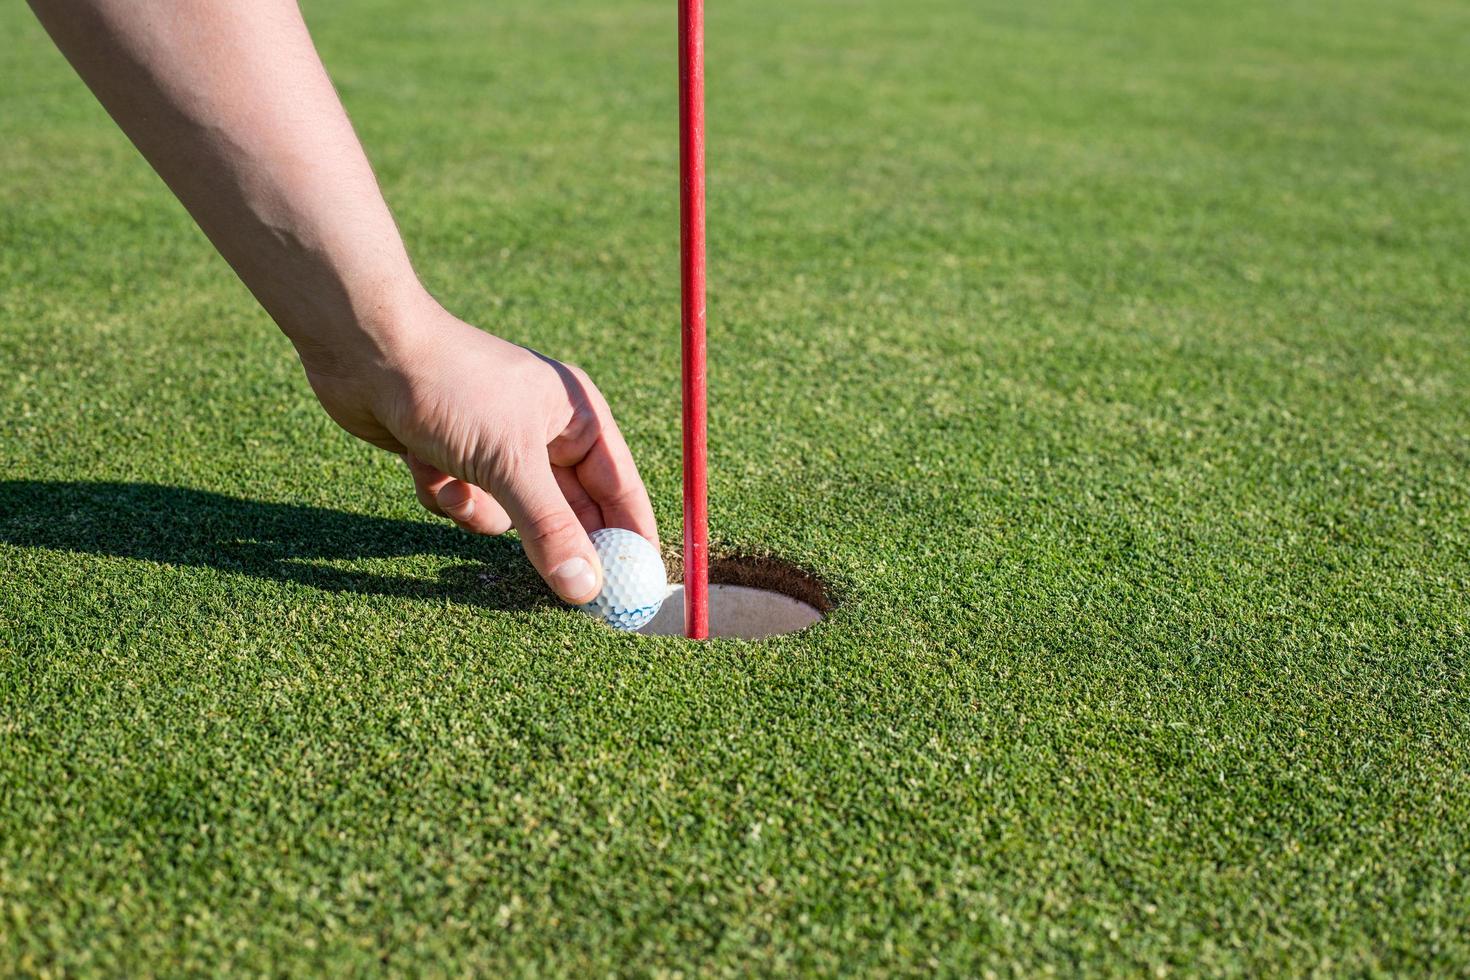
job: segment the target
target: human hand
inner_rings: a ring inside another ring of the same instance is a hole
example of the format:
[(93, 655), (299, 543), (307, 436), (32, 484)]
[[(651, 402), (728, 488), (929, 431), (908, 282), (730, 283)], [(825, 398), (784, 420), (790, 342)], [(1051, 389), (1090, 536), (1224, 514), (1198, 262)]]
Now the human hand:
[(583, 371), (497, 338), (459, 320), (430, 300), (392, 342), (370, 356), (352, 358), (335, 351), (329, 368), (306, 363), (308, 379), (327, 411), (348, 432), (405, 458), (422, 506), (472, 532), (495, 535), (516, 527), (532, 564), (561, 599), (575, 604), (591, 600), (601, 589), (601, 570), (588, 532), (607, 526), (629, 528), (658, 545), (656, 524), (646, 490), (604, 398)]

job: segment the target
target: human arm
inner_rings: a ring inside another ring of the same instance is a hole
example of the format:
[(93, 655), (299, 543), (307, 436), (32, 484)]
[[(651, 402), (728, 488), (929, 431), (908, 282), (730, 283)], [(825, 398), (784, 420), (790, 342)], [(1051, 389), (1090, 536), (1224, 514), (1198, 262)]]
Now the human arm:
[(30, 0), (34, 11), (73, 66), (295, 346), (321, 404), (346, 431), (408, 460), (420, 501), (469, 530), (495, 534), (516, 526), (532, 562), (562, 599), (582, 602), (597, 592), (601, 572), (586, 532), (601, 526), (624, 526), (658, 541), (648, 496), (606, 403), (585, 373), (485, 333), (453, 317), (427, 294), (416, 275), (362, 149), (325, 72), (294, 0), (154, 0)]

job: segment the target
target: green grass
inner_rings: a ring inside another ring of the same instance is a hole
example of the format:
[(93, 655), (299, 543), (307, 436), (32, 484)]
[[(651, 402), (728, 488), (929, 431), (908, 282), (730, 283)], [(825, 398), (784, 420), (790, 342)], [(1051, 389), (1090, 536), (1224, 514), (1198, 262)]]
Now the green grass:
[[(510, 542), (472, 539), (421, 514), (398, 462), (339, 433), (314, 404), (290, 349), (17, 4), (0, 9), (0, 968), (0, 972), (553, 972), (1467, 972), (1470, 964), (1470, 191), (1469, 8), (1454, 0), (1246, 3), (757, 2), (712, 4), (709, 14), (712, 527), (721, 550), (777, 554), (825, 572), (843, 601), (820, 628), (767, 644), (628, 639), (547, 601)], [(670, 539), (678, 539), (677, 283), (672, 3), (309, 1), (306, 12), (428, 284), (452, 310), (501, 334), (587, 366), (618, 411)]]

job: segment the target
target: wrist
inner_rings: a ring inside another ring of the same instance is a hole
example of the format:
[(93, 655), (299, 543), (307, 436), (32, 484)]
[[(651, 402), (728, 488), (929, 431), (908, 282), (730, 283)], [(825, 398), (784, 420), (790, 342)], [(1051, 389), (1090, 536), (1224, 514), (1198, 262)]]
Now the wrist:
[(328, 304), (331, 308), (309, 311), (303, 316), (276, 319), (296, 349), (305, 369), (311, 375), (342, 378), (358, 378), (404, 361), (408, 352), (444, 311), (413, 275), (378, 282), (358, 284), (349, 289), (340, 289), (338, 301)]

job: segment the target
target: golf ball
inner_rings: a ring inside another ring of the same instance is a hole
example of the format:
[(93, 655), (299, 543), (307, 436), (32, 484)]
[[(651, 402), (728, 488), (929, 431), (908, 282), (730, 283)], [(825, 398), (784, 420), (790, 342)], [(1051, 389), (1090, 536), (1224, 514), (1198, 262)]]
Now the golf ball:
[(666, 571), (656, 548), (646, 539), (633, 531), (617, 528), (603, 528), (592, 533), (591, 537), (603, 570), (604, 581), (600, 594), (593, 600), (579, 608), (616, 629), (628, 631), (636, 630), (647, 624), (658, 611), (668, 592)]

